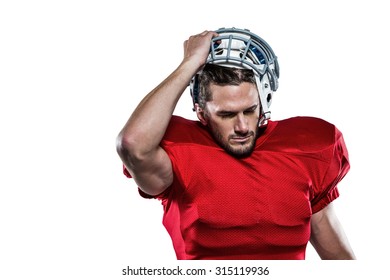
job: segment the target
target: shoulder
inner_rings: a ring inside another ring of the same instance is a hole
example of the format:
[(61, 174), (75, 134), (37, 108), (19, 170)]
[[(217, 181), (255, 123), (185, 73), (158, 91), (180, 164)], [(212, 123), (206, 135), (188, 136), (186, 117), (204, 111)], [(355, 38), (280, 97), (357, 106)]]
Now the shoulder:
[(194, 127), (198, 126), (199, 121), (190, 120), (179, 116), (173, 115), (169, 123), (168, 129), (176, 128), (180, 127), (183, 128), (187, 128)]
[(276, 126), (272, 135), (273, 141), (276, 141), (283, 146), (287, 146), (290, 148), (308, 151), (322, 150), (334, 145), (341, 134), (334, 124), (319, 118), (300, 116), (287, 119), (276, 121)]
[(163, 142), (168, 143), (182, 143), (180, 144), (186, 143), (209, 144), (211, 137), (209, 133), (205, 127), (198, 121), (191, 120), (178, 116), (173, 115), (171, 119), (164, 135)]
[(277, 121), (279, 129), (283, 129), (287, 131), (296, 132), (294, 133), (301, 132), (318, 133), (331, 131), (335, 129), (335, 125), (323, 119), (314, 117), (302, 116), (294, 117), (282, 120)]

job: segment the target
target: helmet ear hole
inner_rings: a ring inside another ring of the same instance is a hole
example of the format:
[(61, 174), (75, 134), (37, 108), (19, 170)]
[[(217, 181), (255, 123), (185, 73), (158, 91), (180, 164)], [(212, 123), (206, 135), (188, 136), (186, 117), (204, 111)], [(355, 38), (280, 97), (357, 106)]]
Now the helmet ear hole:
[(272, 99), (272, 95), (270, 92), (267, 96), (266, 101), (267, 99), (267, 103), (270, 103)]

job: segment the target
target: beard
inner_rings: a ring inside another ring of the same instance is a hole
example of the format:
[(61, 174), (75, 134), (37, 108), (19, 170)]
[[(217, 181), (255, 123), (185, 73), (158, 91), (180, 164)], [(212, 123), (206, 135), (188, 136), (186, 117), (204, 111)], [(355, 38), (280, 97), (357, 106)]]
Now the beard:
[[(251, 155), (255, 147), (256, 141), (258, 137), (258, 131), (254, 132), (255, 131), (250, 131), (245, 134), (237, 134), (229, 135), (228, 139), (224, 139), (221, 133), (211, 125), (209, 130), (212, 136), (218, 145), (222, 148), (229, 154), (237, 158), (243, 158), (247, 157)], [(251, 137), (251, 141), (243, 143), (239, 143), (235, 145), (229, 144), (229, 140), (237, 136), (242, 137)]]

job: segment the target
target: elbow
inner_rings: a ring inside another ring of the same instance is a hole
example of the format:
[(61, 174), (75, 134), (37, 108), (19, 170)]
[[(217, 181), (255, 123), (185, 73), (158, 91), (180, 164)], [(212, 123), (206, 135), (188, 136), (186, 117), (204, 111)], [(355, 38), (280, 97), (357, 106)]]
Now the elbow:
[(148, 153), (144, 150), (142, 146), (142, 142), (131, 135), (121, 132), (116, 139), (116, 149), (119, 156), (126, 165), (131, 166), (141, 162), (146, 158)]
[(118, 154), (122, 159), (127, 157), (133, 153), (131, 152), (135, 149), (136, 145), (136, 141), (122, 132), (117, 136), (116, 141), (116, 149)]

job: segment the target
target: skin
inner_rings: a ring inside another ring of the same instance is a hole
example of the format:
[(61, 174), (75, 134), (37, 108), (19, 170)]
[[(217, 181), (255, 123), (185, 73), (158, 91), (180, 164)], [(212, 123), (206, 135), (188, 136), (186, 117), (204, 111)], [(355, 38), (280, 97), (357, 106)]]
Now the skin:
[(355, 260), (356, 258), (351, 246), (339, 220), (332, 204), (332, 203), (320, 211), (312, 215), (311, 222), (311, 234), (310, 241), (321, 259), (326, 260)]
[(195, 104), (197, 115), (202, 124), (209, 127), (209, 131), (213, 136), (216, 142), (228, 152), (234, 156), (239, 157), (249, 156), (254, 148), (257, 137), (257, 131), (259, 120), (260, 110), (258, 92), (256, 86), (246, 82), (239, 85), (234, 85), (220, 86), (212, 84), (210, 89), (213, 93), (213, 99), (207, 103), (203, 111), (198, 104)]
[[(124, 164), (141, 190), (151, 195), (156, 195), (161, 193), (173, 183), (173, 173), (170, 160), (166, 153), (159, 145), (164, 135), (178, 100), (187, 87), (191, 79), (204, 64), (208, 55), (211, 39), (219, 35), (211, 31), (205, 31), (199, 34), (194, 35), (184, 42), (184, 56), (182, 62), (170, 75), (148, 94), (144, 98), (134, 111), (117, 137), (117, 151)], [(212, 85), (213, 99), (207, 103), (203, 110), (195, 103), (197, 115), (201, 123), (209, 128), (210, 132), (219, 145), (231, 154), (237, 157), (249, 156), (255, 143), (259, 118), (259, 102), (257, 89), (252, 84), (244, 83), (237, 86), (223, 86)], [(356, 259), (333, 208), (331, 204), (312, 216), (311, 223), (311, 242), (322, 259)]]

